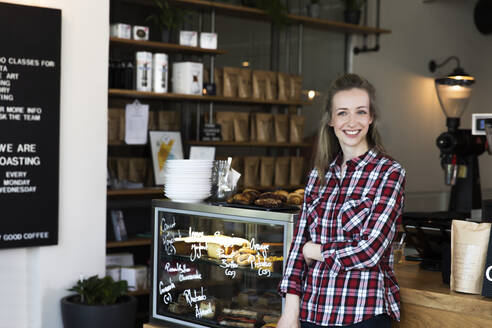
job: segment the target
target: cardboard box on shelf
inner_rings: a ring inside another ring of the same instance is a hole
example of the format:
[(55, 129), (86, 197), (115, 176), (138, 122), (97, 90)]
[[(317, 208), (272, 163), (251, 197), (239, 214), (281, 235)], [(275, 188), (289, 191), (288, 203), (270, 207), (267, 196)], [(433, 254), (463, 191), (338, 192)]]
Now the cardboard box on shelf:
[(134, 291), (143, 290), (147, 288), (147, 267), (142, 265), (136, 265), (138, 266), (121, 267), (121, 280), (126, 280), (128, 284), (128, 291)]
[(107, 254), (106, 257), (106, 266), (133, 266), (134, 264), (133, 254), (131, 253), (115, 253), (111, 254)]
[(131, 25), (127, 24), (119, 23), (115, 23), (110, 25), (110, 36), (125, 39), (131, 39), (132, 28)]
[(180, 62), (176, 63), (173, 63), (172, 81), (173, 89), (172, 89), (174, 93), (183, 94), (198, 95), (202, 95), (203, 81), (202, 83), (203, 75), (203, 64), (195, 62)]

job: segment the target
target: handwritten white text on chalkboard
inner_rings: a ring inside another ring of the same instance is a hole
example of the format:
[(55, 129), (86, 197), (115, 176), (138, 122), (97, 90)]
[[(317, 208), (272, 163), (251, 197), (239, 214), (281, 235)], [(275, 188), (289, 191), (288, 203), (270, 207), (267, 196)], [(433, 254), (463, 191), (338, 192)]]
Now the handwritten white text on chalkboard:
[(204, 290), (202, 286), (198, 295), (196, 290), (193, 290), (193, 294), (191, 290), (192, 289), (188, 289), (183, 292), (184, 295), (187, 303), (192, 307), (193, 305), (193, 303), (195, 303), (206, 300), (207, 298), (208, 297), (204, 294)]
[(192, 271), (190, 270), (192, 269), (188, 268), (186, 264), (176, 263), (175, 262), (175, 266), (172, 266), (172, 264), (168, 262), (167, 261), (164, 267), (167, 272), (172, 273), (178, 272), (181, 273), (188, 273)]

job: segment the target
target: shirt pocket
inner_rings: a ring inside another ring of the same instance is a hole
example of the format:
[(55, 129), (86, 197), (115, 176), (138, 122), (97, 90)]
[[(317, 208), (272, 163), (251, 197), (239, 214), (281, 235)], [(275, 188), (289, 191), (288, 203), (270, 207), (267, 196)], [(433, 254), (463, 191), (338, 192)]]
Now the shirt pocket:
[(320, 202), (320, 198), (316, 198), (309, 204), (307, 204), (307, 209), (306, 207), (309, 226), (309, 230), (310, 230), (312, 236), (316, 234), (317, 228), (319, 224), (319, 219), (320, 221), (317, 211), (317, 207)]
[(358, 234), (360, 231), (361, 225), (369, 215), (371, 213), (372, 201), (369, 197), (363, 197), (359, 199), (350, 199), (344, 202), (340, 210), (338, 217), (338, 221), (343, 230), (349, 232), (353, 234)]

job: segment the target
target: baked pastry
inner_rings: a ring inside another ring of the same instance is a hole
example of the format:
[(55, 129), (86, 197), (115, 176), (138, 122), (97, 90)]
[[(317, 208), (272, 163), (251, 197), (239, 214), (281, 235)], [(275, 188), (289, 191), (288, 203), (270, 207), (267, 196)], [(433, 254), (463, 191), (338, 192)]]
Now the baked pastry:
[(238, 316), (243, 317), (254, 319), (256, 320), (257, 319), (258, 313), (253, 311), (241, 309), (236, 309), (224, 308), (222, 312), (223, 312), (224, 315)]
[(200, 302), (200, 309), (202, 313), (202, 316), (203, 318), (212, 319), (215, 317), (216, 309), (216, 304), (214, 300), (208, 300)]
[(260, 198), (254, 201), (255, 205), (256, 205), (269, 208), (275, 208), (279, 207), (282, 203), (281, 201), (273, 198)]
[(224, 320), (220, 320), (219, 323), (221, 325), (233, 327), (248, 328), (253, 328), (255, 327), (255, 323), (253, 322), (250, 323), (234, 321)]
[(243, 194), (244, 193), (250, 192), (255, 193), (259, 195), (260, 193), (261, 192), (257, 190), (252, 188), (246, 188), (243, 190)]
[(274, 323), (267, 323), (264, 325), (260, 327), (262, 328), (275, 328), (277, 327), (277, 323), (278, 321)]
[(299, 194), (304, 195), (305, 191), (304, 188), (298, 188), (300, 189), (296, 189), (294, 192), (294, 193), (298, 193)]
[(180, 314), (185, 314), (190, 312), (190, 307), (186, 305), (182, 305), (174, 302), (169, 304), (168, 310), (173, 313)]
[(274, 194), (281, 195), (285, 197), (286, 199), (289, 193), (287, 191), (283, 190), (278, 190), (274, 192)]
[(287, 197), (283, 195), (279, 194), (275, 194), (274, 192), (267, 192), (260, 194), (258, 197), (258, 199), (266, 199), (266, 198), (270, 199), (274, 199), (278, 200), (282, 202), (285, 202), (287, 199)]
[(219, 259), (223, 257), (224, 255), (228, 256), (241, 248), (250, 248), (250, 242), (244, 238), (224, 236), (222, 235), (215, 235), (213, 236), (206, 236), (205, 241), (207, 244), (207, 252), (208, 256), (214, 258)]
[(292, 193), (288, 194), (287, 202), (288, 204), (297, 205), (301, 205), (303, 202), (303, 195), (293, 192), (295, 193)]
[(240, 193), (233, 196), (233, 202), (236, 203), (246, 205), (250, 205), (252, 202), (254, 198), (253, 195), (249, 194)]
[(248, 266), (255, 260), (255, 256), (254, 255), (245, 253), (246, 254), (239, 254), (239, 253), (234, 256), (234, 259), (237, 264), (241, 266)]
[(257, 251), (248, 247), (243, 247), (238, 250), (238, 253), (243, 254), (253, 254), (253, 255), (257, 253)]

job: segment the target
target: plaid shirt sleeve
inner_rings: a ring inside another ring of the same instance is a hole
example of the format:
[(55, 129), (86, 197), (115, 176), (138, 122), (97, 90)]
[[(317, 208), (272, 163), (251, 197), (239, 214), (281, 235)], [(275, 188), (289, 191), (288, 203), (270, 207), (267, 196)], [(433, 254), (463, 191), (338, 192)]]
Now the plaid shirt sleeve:
[(360, 240), (351, 242), (330, 242), (322, 245), (322, 255), (328, 268), (330, 268), (330, 275), (336, 276), (341, 269), (348, 271), (349, 270), (367, 268), (376, 266), (379, 262), (385, 250), (391, 243), (396, 233), (396, 224), (398, 219), (401, 215), (403, 208), (405, 176), (405, 170), (400, 167), (394, 168), (393, 166), (385, 175), (376, 193), (372, 207), (372, 211), (361, 231)]
[(296, 227), (291, 245), (282, 280), (279, 285), (278, 290), (283, 297), (286, 293), (302, 296), (302, 287), (307, 266), (302, 253), (302, 249), (308, 238), (307, 219), (307, 201), (309, 201), (309, 196), (314, 186), (317, 175), (314, 169), (309, 178), (309, 180), (305, 190), (304, 199), (301, 213)]

